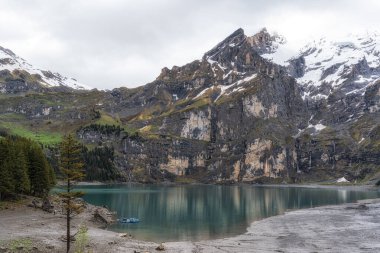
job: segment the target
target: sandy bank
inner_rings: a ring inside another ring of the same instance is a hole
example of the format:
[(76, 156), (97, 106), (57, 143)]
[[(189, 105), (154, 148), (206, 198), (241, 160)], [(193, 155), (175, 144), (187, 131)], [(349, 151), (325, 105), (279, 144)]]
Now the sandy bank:
[[(174, 242), (164, 243), (165, 252), (305, 252), (380, 252), (380, 199), (363, 201), (358, 203), (314, 208), (288, 212), (283, 215), (272, 217), (252, 223), (245, 234), (229, 238), (214, 240), (194, 242)], [(31, 238), (35, 247), (34, 252), (63, 252), (65, 243), (60, 240), (65, 231), (65, 220), (63, 215), (46, 213), (39, 210), (22, 205), (12, 209), (0, 211), (0, 241), (4, 242), (20, 238)], [(139, 241), (126, 237), (121, 237), (120, 234), (99, 228), (99, 223), (91, 222), (91, 208), (86, 212), (74, 218), (73, 222), (74, 227), (78, 227), (80, 223), (84, 223), (89, 227), (90, 247), (94, 252), (158, 252), (154, 249), (159, 244)], [(360, 208), (362, 203), (365, 203), (365, 208)]]

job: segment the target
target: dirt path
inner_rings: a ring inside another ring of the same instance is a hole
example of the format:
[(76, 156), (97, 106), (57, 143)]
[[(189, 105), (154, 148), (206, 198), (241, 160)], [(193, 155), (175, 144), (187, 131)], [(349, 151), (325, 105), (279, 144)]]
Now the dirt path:
[[(358, 203), (299, 210), (255, 222), (248, 228), (248, 232), (242, 235), (224, 239), (195, 242), (176, 242), (164, 243), (165, 252), (278, 252), (380, 252), (380, 200), (367, 200)], [(0, 210), (0, 241), (10, 241), (19, 238), (28, 238), (32, 241), (35, 248), (32, 252), (64, 252), (65, 243), (60, 240), (65, 231), (65, 220), (63, 215), (47, 213), (24, 205), (11, 210)], [(86, 224), (89, 228), (89, 234), (90, 240), (88, 248), (95, 252), (159, 252), (155, 249), (159, 244), (134, 240), (116, 233), (99, 228), (99, 224), (90, 221), (94, 207), (90, 207), (86, 212), (74, 218), (73, 223), (76, 228), (82, 223)], [(361, 206), (364, 202), (366, 206)]]

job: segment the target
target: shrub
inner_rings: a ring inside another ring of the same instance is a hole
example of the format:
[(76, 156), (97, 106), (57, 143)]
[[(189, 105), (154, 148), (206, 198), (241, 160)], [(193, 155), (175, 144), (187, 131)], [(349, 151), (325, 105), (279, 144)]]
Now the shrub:
[(79, 229), (78, 232), (75, 237), (75, 253), (83, 253), (85, 252), (85, 248), (88, 243), (89, 239), (88, 238), (88, 230), (87, 226), (82, 224)]
[(20, 248), (21, 250), (22, 248), (23, 252), (30, 252), (32, 249), (33, 244), (31, 240), (26, 238), (19, 238), (21, 239), (16, 239), (11, 241), (9, 244), (9, 248), (11, 251), (12, 252), (19, 252)]

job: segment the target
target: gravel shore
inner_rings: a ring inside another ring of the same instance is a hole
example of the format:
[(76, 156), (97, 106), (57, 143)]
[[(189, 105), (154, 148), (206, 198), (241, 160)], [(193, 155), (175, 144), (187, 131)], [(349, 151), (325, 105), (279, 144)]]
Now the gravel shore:
[[(313, 208), (287, 212), (283, 215), (271, 217), (252, 223), (245, 234), (223, 239), (194, 242), (173, 242), (163, 243), (166, 252), (285, 252), (380, 252), (380, 199), (361, 201), (357, 203)], [(0, 211), (0, 252), (8, 252), (7, 243), (21, 238), (29, 240), (34, 244), (31, 252), (64, 252), (65, 243), (61, 239), (65, 232), (65, 219), (63, 215), (43, 212), (42, 210), (21, 205), (13, 206), (9, 209)], [(138, 241), (130, 238), (125, 234), (120, 234), (100, 228), (101, 224), (92, 220), (93, 213), (96, 207), (89, 205), (85, 212), (73, 218), (73, 232), (82, 224), (88, 225), (89, 241), (88, 249), (92, 252), (156, 252), (157, 243)]]

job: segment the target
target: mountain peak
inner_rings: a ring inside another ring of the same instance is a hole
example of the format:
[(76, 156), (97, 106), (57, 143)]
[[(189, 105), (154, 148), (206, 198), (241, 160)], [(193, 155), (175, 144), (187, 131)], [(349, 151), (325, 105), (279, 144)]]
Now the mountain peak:
[(273, 34), (269, 33), (265, 27), (258, 31), (259, 32), (252, 36), (246, 36), (243, 29), (241, 27), (228, 36), (222, 41), (209, 51), (203, 55), (203, 60), (217, 61), (218, 55), (223, 51), (229, 48), (238, 47), (244, 43), (248, 43), (248, 45), (260, 55), (265, 54), (270, 54), (276, 51), (278, 47), (286, 42), (285, 38), (275, 33)]
[(229, 36), (227, 37), (234, 37), (240, 35), (244, 35), (244, 30), (241, 28), (239, 28), (235, 31)]
[(38, 80), (39, 85), (45, 87), (49, 88), (54, 87), (69, 87), (69, 88), (82, 90), (91, 89), (91, 87), (82, 84), (78, 82), (74, 79), (65, 77), (58, 73), (54, 73), (48, 70), (44, 70), (37, 68), (30, 64), (25, 60), (17, 55), (9, 49), (0, 46), (0, 71), (4, 70), (9, 71), (10, 75), (15, 71), (23, 71), (31, 75), (35, 75), (39, 77)]
[(281, 44), (285, 43), (285, 38), (277, 34), (270, 34), (264, 26), (259, 32), (252, 36), (248, 37), (247, 36), (247, 40), (254, 49), (260, 54), (266, 54), (274, 52), (278, 47), (279, 44)]
[[(0, 46), (0, 51), (2, 51), (2, 54), (5, 54), (9, 56), (14, 57), (16, 56), (10, 49), (4, 48)], [(0, 57), (3, 57), (1, 54)]]
[(246, 38), (244, 31), (242, 28), (239, 28), (231, 34), (209, 51), (204, 54), (203, 59), (208, 60), (206, 59), (210, 59), (213, 60), (214, 56), (218, 54), (218, 52), (219, 52), (228, 46), (233, 47), (242, 43)]

